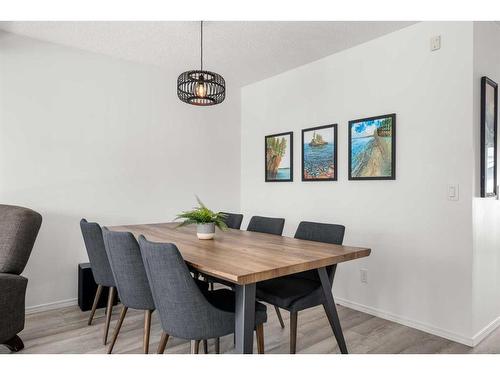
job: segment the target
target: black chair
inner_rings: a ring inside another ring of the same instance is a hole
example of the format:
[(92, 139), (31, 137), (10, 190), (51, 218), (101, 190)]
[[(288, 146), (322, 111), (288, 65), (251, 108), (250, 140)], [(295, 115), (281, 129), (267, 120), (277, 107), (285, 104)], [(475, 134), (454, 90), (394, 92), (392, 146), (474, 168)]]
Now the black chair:
[(257, 232), (264, 233), (279, 235), (281, 236), (284, 228), (285, 219), (281, 218), (274, 218), (258, 216), (253, 216), (248, 224), (247, 231)]
[(223, 220), (228, 227), (232, 229), (238, 229), (238, 231), (241, 227), (241, 224), (243, 219), (243, 215), (241, 214), (236, 214), (232, 213), (220, 212), (225, 216)]
[[(247, 231), (257, 232), (278, 235), (282, 236), (283, 228), (284, 228), (285, 219), (281, 218), (274, 218), (258, 216), (253, 216), (248, 224)], [(283, 319), (280, 311), (278, 306), (274, 305), (275, 311), (277, 315), (280, 324), (283, 329), (285, 327)]]
[[(169, 336), (173, 336), (191, 341), (191, 353), (197, 354), (200, 340), (215, 338), (216, 353), (219, 353), (220, 346), (218, 338), (234, 332), (235, 324), (235, 297), (233, 292), (227, 289), (212, 291), (201, 290), (191, 276), (189, 270), (176, 246), (172, 244), (153, 243), (140, 236), (139, 242), (147, 275), (163, 331), (157, 352), (160, 354), (164, 352)], [(263, 304), (256, 302), (255, 321), (259, 354), (264, 352), (264, 345), (263, 324), (267, 319), (266, 308)]]
[[(325, 293), (330, 293), (336, 268), (335, 264), (327, 268), (323, 277), (328, 277), (329, 291), (324, 291), (324, 283), (321, 282), (319, 270), (313, 270), (260, 282), (257, 285), (256, 295), (258, 299), (284, 309), (290, 312), (290, 353), (294, 354), (296, 350), (296, 343), (298, 312), (302, 310), (320, 305), (324, 306), (326, 313), (342, 353), (348, 353), (340, 326), (336, 309), (333, 300), (325, 297)], [(294, 238), (341, 245), (344, 237), (345, 227), (341, 225), (316, 223), (312, 222), (300, 222)]]
[(144, 324), (143, 350), (146, 355), (149, 349), (149, 344), (151, 317), (155, 307), (145, 270), (139, 246), (134, 236), (128, 232), (114, 232), (104, 228), (103, 233), (104, 241), (106, 250), (118, 291), (119, 296), (123, 306), (121, 313), (114, 332), (112, 340), (108, 349), (108, 354), (111, 354), (126, 314), (129, 308), (131, 308), (145, 311)]
[(113, 305), (116, 294), (116, 286), (105, 248), (102, 232), (100, 225), (94, 222), (88, 222), (84, 217), (80, 222), (80, 226), (85, 245), (91, 266), (92, 273), (98, 286), (94, 299), (90, 315), (88, 321), (88, 325), (91, 325), (102, 292), (105, 287), (109, 288), (108, 298), (106, 312), (106, 317), (103, 342), (106, 345), (112, 313)]

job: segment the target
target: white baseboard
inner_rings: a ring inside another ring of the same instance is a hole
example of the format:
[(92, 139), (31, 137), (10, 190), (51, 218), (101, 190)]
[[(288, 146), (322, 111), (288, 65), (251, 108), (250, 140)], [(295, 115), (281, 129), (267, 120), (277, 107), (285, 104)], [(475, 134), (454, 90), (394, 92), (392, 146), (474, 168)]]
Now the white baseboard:
[[(388, 320), (413, 328), (456, 342), (472, 347), (476, 345), (490, 332), (497, 327), (492, 328), (486, 327), (490, 329), (477, 342), (473, 338), (467, 337), (436, 327), (417, 321), (391, 313), (375, 308), (358, 303), (349, 301), (341, 298), (335, 298), (335, 302), (343, 306)], [(499, 320), (496, 324), (500, 324), (500, 317)]]
[(25, 313), (26, 315), (47, 311), (55, 309), (67, 307), (77, 305), (77, 298), (73, 298), (71, 299), (63, 300), (50, 303), (43, 304), (27, 307), (26, 306)]
[(473, 344), (472, 346), (476, 346), (478, 344), (483, 340), (492, 332), (497, 328), (500, 326), (500, 317), (498, 317), (495, 319), (477, 333), (477, 334), (473, 336), (472, 340)]

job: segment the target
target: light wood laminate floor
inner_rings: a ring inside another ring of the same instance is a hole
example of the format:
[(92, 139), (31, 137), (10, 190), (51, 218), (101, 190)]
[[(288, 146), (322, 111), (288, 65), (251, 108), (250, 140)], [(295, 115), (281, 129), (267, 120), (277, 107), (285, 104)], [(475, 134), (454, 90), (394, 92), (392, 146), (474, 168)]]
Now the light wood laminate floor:
[[(494, 332), (476, 347), (472, 348), (395, 323), (344, 307), (337, 306), (345, 337), (350, 353), (500, 353), (500, 329)], [(106, 349), (102, 344), (102, 338), (104, 322), (104, 309), (98, 310), (92, 326), (87, 326), (88, 312), (82, 312), (75, 306), (27, 315), (25, 329), (20, 335), (27, 347), (20, 353), (105, 353)], [(297, 344), (297, 353), (340, 353), (322, 307), (317, 307), (299, 313)], [(128, 312), (113, 353), (142, 353), (143, 313), (129, 309)], [(286, 329), (281, 329), (272, 306), (268, 306), (268, 321), (264, 327), (266, 353), (289, 353), (289, 314), (282, 310)], [(171, 338), (164, 353), (189, 353), (190, 349), (187, 341), (176, 338)], [(161, 332), (157, 312), (153, 316), (150, 346), (150, 353), (156, 352)], [(221, 337), (221, 353), (230, 353), (233, 349), (233, 336)], [(111, 337), (121, 306), (114, 306), (110, 337)], [(209, 340), (209, 352), (214, 353), (214, 342)], [(6, 347), (0, 346), (0, 353), (7, 353)]]

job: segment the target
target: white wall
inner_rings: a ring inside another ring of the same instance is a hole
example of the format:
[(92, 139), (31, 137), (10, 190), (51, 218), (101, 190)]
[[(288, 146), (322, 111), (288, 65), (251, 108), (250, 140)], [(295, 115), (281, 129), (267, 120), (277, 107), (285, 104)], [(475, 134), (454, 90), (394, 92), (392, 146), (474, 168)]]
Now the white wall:
[(181, 103), (176, 96), (176, 78), (157, 69), (0, 32), (0, 202), (31, 207), (43, 214), (43, 224), (25, 273), (28, 278), (27, 307), (73, 299), (77, 294), (77, 264), (88, 260), (79, 229), (79, 221), (82, 216), (106, 224), (170, 221), (177, 212), (193, 206), (195, 193), (216, 209), (239, 210), (239, 142), (240, 136), (238, 91), (233, 89), (224, 104), (211, 108), (199, 108)]
[(474, 22), (474, 72), (473, 76), (474, 94), (473, 104), (474, 112), (473, 132), (475, 151), (475, 169), (473, 174), (475, 189), (473, 200), (474, 256), (473, 268), (474, 312), (474, 331), (479, 338), (483, 335), (483, 327), (494, 327), (500, 325), (500, 202), (493, 198), (480, 198), (480, 118), (481, 76), (487, 76), (500, 84), (500, 51), (498, 47), (500, 43), (500, 26), (493, 22)]
[[(286, 218), (285, 234), (292, 236), (300, 220), (341, 223), (347, 226), (345, 244), (372, 247), (370, 258), (344, 263), (339, 268), (334, 290), (338, 302), (376, 314), (458, 341), (470, 344), (472, 335), (472, 205), (473, 141), (471, 137), (472, 107), (473, 24), (469, 22), (423, 22), (244, 88), (242, 95), (241, 205), (247, 221), (250, 215), (259, 214)], [(347, 181), (347, 124), (349, 120), (393, 112), (397, 113), (397, 181)], [(338, 159), (339, 177), (337, 182), (300, 182), (300, 129), (332, 123), (338, 123)], [(264, 135), (294, 130), (294, 183), (264, 183)], [(460, 201), (447, 201), (447, 184), (460, 184)], [(435, 35), (442, 35), (442, 50), (430, 53), (430, 38)], [(360, 283), (359, 268), (368, 268), (368, 284)]]

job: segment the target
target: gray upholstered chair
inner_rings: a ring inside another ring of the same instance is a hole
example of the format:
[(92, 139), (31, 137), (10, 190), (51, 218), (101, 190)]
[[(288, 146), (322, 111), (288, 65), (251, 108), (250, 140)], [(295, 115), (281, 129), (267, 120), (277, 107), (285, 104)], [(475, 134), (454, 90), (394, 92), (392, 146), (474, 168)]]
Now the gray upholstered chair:
[[(285, 219), (281, 218), (274, 218), (258, 216), (253, 216), (248, 224), (247, 231), (259, 232), (264, 233), (277, 235), (281, 236), (284, 228)], [(274, 307), (280, 324), (283, 329), (285, 327), (283, 319), (279, 308), (275, 305)]]
[(92, 309), (88, 321), (88, 325), (91, 325), (102, 292), (105, 287), (109, 287), (103, 343), (106, 345), (112, 313), (113, 305), (116, 294), (116, 286), (105, 248), (102, 230), (99, 224), (92, 222), (88, 222), (84, 217), (80, 222), (80, 226), (90, 263), (92, 272), (94, 279), (98, 286), (94, 299)]
[(33, 210), (21, 207), (6, 205), (0, 205), (0, 345), (5, 345), (12, 351), (18, 351), (24, 349), (24, 344), (17, 334), (24, 329), (25, 317), (25, 295), (28, 280), (20, 275), (24, 270), (32, 250), (41, 225), (42, 219), (41, 215)]
[(149, 343), (151, 320), (151, 316), (155, 306), (144, 267), (139, 246), (134, 236), (128, 232), (115, 232), (103, 227), (103, 235), (106, 250), (120, 300), (123, 305), (120, 316), (113, 334), (112, 340), (108, 348), (108, 354), (111, 354), (128, 309), (131, 308), (145, 311), (144, 326), (143, 351), (147, 355), (149, 348)]
[(282, 235), (283, 230), (285, 221), (285, 219), (281, 218), (274, 218), (258, 216), (253, 216), (248, 224), (247, 231), (260, 232), (269, 234)]
[[(302, 310), (320, 305), (325, 305), (324, 296), (320, 279), (316, 270), (312, 270), (292, 275), (268, 280), (258, 283), (256, 294), (258, 299), (269, 303), (289, 311), (290, 313), (290, 354), (296, 353), (296, 343), (298, 312)], [(316, 223), (312, 222), (301, 222), (296, 231), (295, 238), (307, 240), (341, 245), (344, 237), (345, 227), (341, 225)], [(330, 290), (332, 286), (336, 265), (327, 268), (327, 272), (330, 283)]]
[(224, 216), (223, 220), (228, 227), (232, 229), (238, 229), (238, 231), (241, 227), (241, 224), (243, 219), (243, 215), (241, 214), (237, 214), (231, 213), (221, 212)]
[[(176, 246), (172, 244), (153, 243), (140, 236), (139, 241), (146, 271), (148, 277), (156, 307), (158, 311), (163, 332), (158, 349), (158, 353), (163, 353), (170, 335), (174, 337), (191, 340), (191, 352), (197, 354), (200, 340), (215, 338), (216, 353), (219, 353), (219, 337), (234, 333), (235, 323), (235, 297), (233, 291), (226, 289), (221, 289), (214, 291), (204, 291), (199, 288), (190, 274), (189, 270)], [(263, 324), (267, 319), (266, 309), (265, 305), (256, 302), (255, 321), (259, 354), (264, 352), (264, 345)]]

